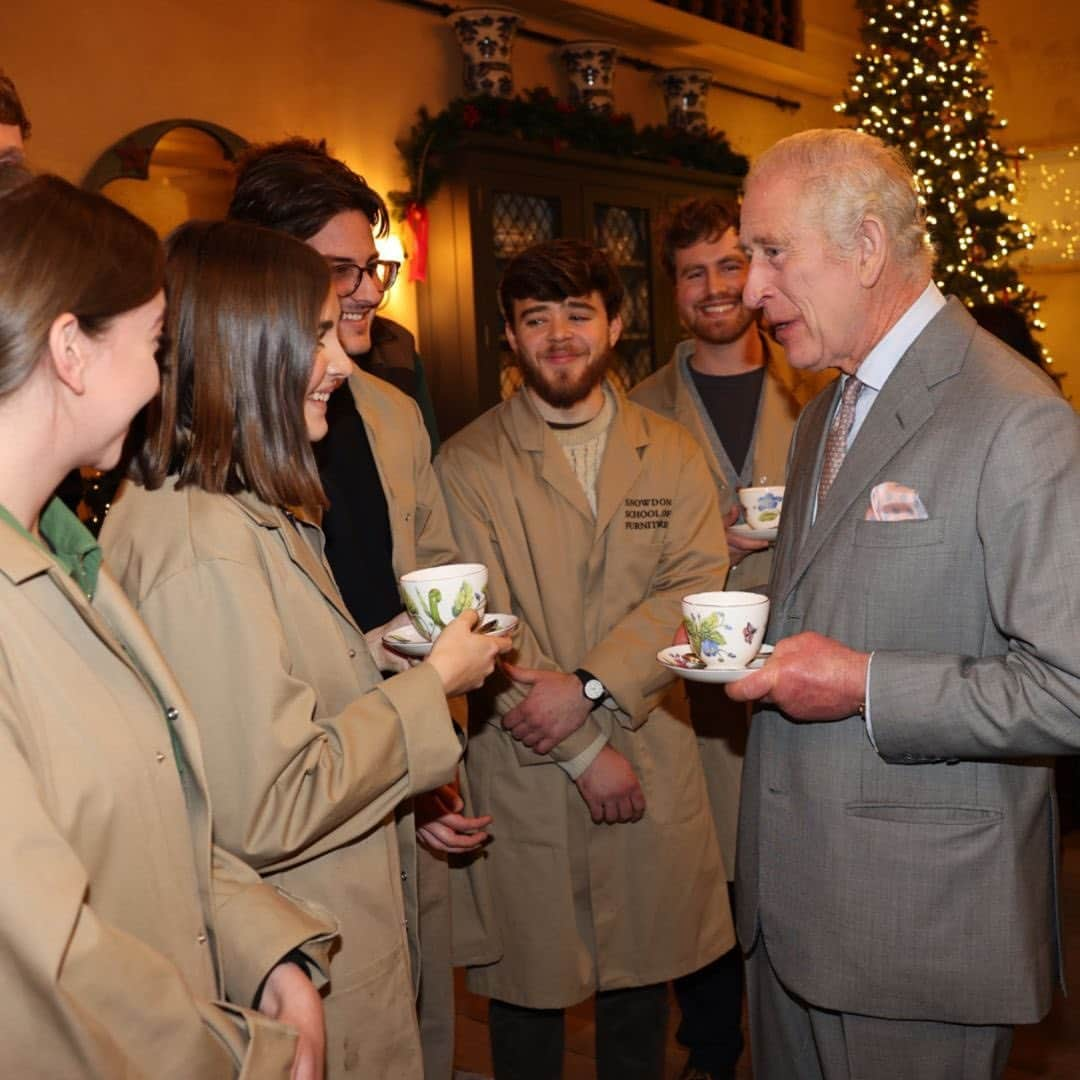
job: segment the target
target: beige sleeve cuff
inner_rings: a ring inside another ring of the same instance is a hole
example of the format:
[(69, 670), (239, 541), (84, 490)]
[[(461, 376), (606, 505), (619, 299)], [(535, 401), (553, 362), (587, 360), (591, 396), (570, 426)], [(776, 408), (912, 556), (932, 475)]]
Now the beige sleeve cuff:
[(223, 961), (223, 973), (226, 996), (232, 1001), (242, 1005), (250, 1005), (271, 970), (294, 950), (299, 950), (313, 964), (312, 981), (319, 988), (328, 981), (330, 969), (329, 950), (337, 935), (337, 920), (320, 906), (296, 897), (265, 883), (257, 883), (234, 891), (215, 911), (215, 933)]
[(576, 781), (589, 767), (609, 740), (609, 736), (602, 731), (587, 748), (573, 758), (567, 761), (557, 760), (559, 766), (572, 781)]
[(436, 670), (430, 664), (422, 663), (408, 671), (392, 676), (377, 687), (396, 711), (401, 723), (405, 742), (409, 794), (413, 795), (432, 790), (452, 780), (462, 755), (462, 744), (452, 720), (442, 682)]

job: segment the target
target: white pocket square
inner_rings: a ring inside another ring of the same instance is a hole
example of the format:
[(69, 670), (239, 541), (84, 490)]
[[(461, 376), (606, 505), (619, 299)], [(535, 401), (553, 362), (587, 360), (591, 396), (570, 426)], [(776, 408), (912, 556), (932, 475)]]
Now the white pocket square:
[(893, 482), (883, 482), (872, 489), (870, 496), (870, 505), (865, 514), (865, 520), (882, 521), (926, 520), (929, 516), (918, 493), (915, 489)]

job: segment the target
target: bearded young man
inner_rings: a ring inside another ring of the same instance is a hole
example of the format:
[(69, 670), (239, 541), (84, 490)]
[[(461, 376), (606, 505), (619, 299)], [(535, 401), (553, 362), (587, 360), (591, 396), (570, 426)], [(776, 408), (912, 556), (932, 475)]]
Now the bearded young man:
[(522, 371), (524, 387), (449, 440), (436, 461), (461, 556), (489, 567), (489, 610), (513, 612), (521, 619), (515, 663), (470, 702), (473, 730), (467, 767), (479, 814), (494, 814), (493, 841), (484, 856), (494, 895), (488, 914), (501, 937), (502, 959), (469, 971), (469, 988), (491, 997), (490, 1028), (496, 1078), (549, 1080), (562, 1074), (563, 1009), (596, 994), (598, 1076), (650, 1080), (663, 1076), (667, 981), (703, 966), (733, 946), (725, 878), (692, 729), (658, 705), (671, 680), (654, 658), (680, 617), (681, 596), (721, 587), (728, 566), (723, 527), (702, 453), (684, 429), (626, 400), (604, 376), (621, 328), (622, 285), (608, 257), (586, 244), (564, 239), (532, 247), (509, 264), (499, 289), (508, 338)]

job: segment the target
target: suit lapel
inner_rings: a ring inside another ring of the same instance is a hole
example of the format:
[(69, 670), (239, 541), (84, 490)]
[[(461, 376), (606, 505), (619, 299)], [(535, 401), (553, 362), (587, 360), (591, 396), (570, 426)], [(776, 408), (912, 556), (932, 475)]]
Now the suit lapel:
[[(962, 366), (975, 324), (957, 301), (950, 299), (903, 355), (876, 398), (845, 459), (816, 521), (803, 531), (804, 539), (794, 554), (793, 571), (779, 580), (778, 599), (783, 599), (798, 582), (820, 550), (868, 486), (932, 416), (935, 408), (930, 388), (955, 374)], [(825, 421), (832, 410), (827, 408), (823, 416), (817, 415), (816, 441), (805, 445), (814, 447), (812, 475), (807, 475), (803, 463), (808, 458), (805, 449), (798, 457), (802, 510), (808, 521), (824, 446)]]
[(797, 450), (792, 457), (787, 478), (779, 541), (774, 558), (773, 580), (775, 584), (771, 590), (775, 602), (786, 596), (813, 520), (813, 502), (816, 497), (816, 479), (819, 473), (826, 429), (839, 391), (838, 385), (829, 393), (822, 393), (809, 404), (801, 416), (793, 434), (793, 443)]

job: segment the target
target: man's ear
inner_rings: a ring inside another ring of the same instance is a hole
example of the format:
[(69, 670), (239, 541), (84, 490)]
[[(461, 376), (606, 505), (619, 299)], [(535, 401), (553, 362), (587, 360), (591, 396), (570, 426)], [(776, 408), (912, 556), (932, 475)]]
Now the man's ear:
[(512, 352), (516, 355), (518, 352), (518, 346), (515, 333), (511, 324), (510, 320), (504, 320), (504, 326), (505, 336)]
[(867, 288), (873, 288), (879, 281), (887, 263), (889, 246), (888, 233), (881, 219), (873, 215), (866, 215), (860, 224), (857, 235), (857, 271), (860, 284)]
[(72, 392), (80, 396), (85, 392), (85, 370), (88, 358), (86, 354), (88, 343), (86, 336), (82, 332), (77, 317), (69, 312), (56, 317), (50, 327), (48, 338), (49, 357), (59, 380)]
[(618, 341), (623, 331), (623, 322), (620, 314), (616, 314), (609, 322), (608, 333), (609, 347), (614, 348)]

